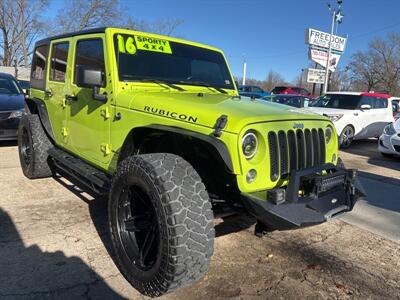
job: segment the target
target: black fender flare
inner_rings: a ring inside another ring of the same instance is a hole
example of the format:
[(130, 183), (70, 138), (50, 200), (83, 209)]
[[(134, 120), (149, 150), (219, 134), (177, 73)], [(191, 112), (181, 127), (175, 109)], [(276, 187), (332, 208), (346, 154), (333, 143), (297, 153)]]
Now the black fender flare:
[[(229, 172), (234, 173), (233, 168), (233, 164), (227, 147), (225, 143), (224, 143), (213, 135), (212, 134), (208, 135), (203, 134), (193, 131), (176, 127), (156, 124), (152, 124), (150, 125), (133, 128), (133, 130), (144, 129), (152, 129), (160, 131), (168, 132), (184, 136), (188, 136), (202, 141), (210, 145), (214, 148), (221, 158)], [(125, 145), (126, 139), (124, 143)], [(128, 138), (129, 134), (127, 137)]]
[(25, 101), (25, 111), (29, 114), (38, 114), (41, 122), (46, 132), (53, 142), (55, 141), (55, 140), (48, 113), (45, 103), (41, 99), (35, 98), (26, 98)]

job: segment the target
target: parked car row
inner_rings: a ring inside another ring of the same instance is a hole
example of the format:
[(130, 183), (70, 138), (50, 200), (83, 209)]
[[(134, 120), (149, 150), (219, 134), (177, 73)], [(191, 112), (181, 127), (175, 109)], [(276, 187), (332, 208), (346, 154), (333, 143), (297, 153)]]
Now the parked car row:
[(292, 86), (278, 86), (274, 88), (271, 92), (266, 91), (259, 87), (254, 85), (242, 85), (238, 87), (239, 95), (248, 97), (257, 98), (262, 98), (268, 96), (272, 94), (294, 95), (298, 95), (311, 97), (312, 96), (310, 92), (304, 88)]
[(279, 95), (272, 95), (263, 97), (262, 100), (271, 101), (269, 102), (274, 102), (291, 106), (299, 108), (309, 107), (313, 100), (312, 98), (300, 95), (290, 95), (282, 94), (284, 95), (277, 94)]
[(385, 156), (400, 155), (400, 117), (399, 98), (391, 97), (387, 94), (354, 92), (331, 92), (319, 97), (316, 101), (309, 97), (294, 95), (272, 95), (261, 98), (264, 100), (274, 102), (299, 108), (304, 108), (327, 117), (332, 121), (336, 128), (339, 138), (339, 143), (341, 148), (349, 148), (354, 140), (373, 138), (379, 138), (379, 151)]
[(17, 131), (20, 120), (24, 113), (24, 93), (22, 88), (16, 79), (11, 75), (4, 73), (0, 73), (0, 140), (13, 140), (17, 138)]

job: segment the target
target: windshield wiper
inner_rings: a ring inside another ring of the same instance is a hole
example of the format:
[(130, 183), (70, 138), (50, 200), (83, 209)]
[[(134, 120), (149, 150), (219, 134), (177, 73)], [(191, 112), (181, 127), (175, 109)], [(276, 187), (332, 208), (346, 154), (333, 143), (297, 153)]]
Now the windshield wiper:
[(227, 94), (227, 92), (221, 88), (214, 86), (206, 82), (202, 81), (189, 81), (191, 80), (184, 81), (182, 80), (178, 82), (180, 83), (187, 84), (191, 84), (195, 85), (202, 86), (206, 87), (210, 89), (212, 88), (223, 94)]
[(143, 82), (147, 82), (154, 83), (161, 85), (166, 85), (177, 90), (181, 91), (185, 91), (185, 89), (169, 82), (163, 80), (155, 79), (134, 79), (133, 81)]

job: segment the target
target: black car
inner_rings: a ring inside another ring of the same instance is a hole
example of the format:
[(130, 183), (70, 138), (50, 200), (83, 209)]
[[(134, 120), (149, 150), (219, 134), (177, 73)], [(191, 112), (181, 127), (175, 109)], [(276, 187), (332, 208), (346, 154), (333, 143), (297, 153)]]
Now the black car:
[(280, 95), (276, 95), (272, 95), (261, 98), (264, 100), (278, 103), (300, 108), (311, 106), (312, 100), (311, 98), (305, 96), (297, 95), (288, 95), (284, 94)]
[(24, 80), (18, 79), (18, 82), (24, 93), (26, 94), (30, 88), (30, 81), (26, 80)]
[(14, 77), (11, 75), (3, 73), (0, 73), (0, 140), (13, 140), (17, 139), (17, 133), (19, 122), (21, 118), (24, 113), (24, 94), (22, 89)]

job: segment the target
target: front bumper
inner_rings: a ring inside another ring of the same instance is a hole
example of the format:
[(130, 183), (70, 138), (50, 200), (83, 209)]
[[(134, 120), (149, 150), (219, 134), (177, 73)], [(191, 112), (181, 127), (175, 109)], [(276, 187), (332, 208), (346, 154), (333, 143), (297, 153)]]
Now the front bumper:
[(357, 200), (365, 195), (361, 185), (357, 180), (355, 170), (349, 170), (338, 168), (331, 164), (327, 164), (322, 166), (292, 172), (290, 177), (289, 184), (286, 188), (281, 188), (270, 191), (264, 191), (252, 193), (242, 193), (242, 201), (248, 211), (269, 228), (280, 230), (292, 229), (320, 224), (347, 211), (351, 211)]
[(0, 120), (0, 141), (7, 140), (17, 140), (19, 121), (20, 123), (20, 118), (11, 118), (4, 120)]
[(378, 144), (378, 151), (382, 153), (398, 155), (400, 155), (400, 134), (388, 135), (384, 133), (380, 136)]

